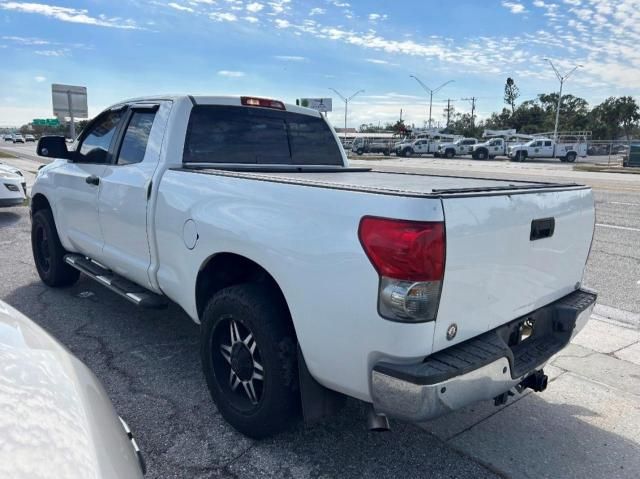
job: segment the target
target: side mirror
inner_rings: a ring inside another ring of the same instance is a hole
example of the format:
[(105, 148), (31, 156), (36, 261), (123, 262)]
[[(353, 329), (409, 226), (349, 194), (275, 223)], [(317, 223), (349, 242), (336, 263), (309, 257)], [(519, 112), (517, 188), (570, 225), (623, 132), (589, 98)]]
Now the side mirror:
[(71, 157), (70, 153), (67, 147), (66, 141), (63, 136), (44, 136), (39, 139), (36, 152), (38, 156), (53, 158), (70, 159)]

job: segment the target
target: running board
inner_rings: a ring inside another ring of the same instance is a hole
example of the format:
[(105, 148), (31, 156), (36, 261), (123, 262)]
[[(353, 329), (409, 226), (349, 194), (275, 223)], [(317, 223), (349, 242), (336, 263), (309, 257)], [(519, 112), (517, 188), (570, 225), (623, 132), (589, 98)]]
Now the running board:
[(140, 307), (150, 309), (161, 309), (168, 307), (168, 300), (163, 296), (154, 293), (145, 288), (134, 283), (116, 274), (94, 261), (78, 254), (67, 254), (64, 258), (65, 262), (71, 266), (95, 280), (99, 283)]

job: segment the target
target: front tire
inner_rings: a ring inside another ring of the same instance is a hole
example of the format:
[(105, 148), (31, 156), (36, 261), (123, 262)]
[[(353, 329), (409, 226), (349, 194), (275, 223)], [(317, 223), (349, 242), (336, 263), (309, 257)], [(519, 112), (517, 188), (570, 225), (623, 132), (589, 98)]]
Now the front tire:
[(58, 236), (52, 212), (48, 209), (43, 209), (34, 214), (32, 220), (31, 239), (33, 256), (37, 271), (42, 281), (49, 286), (54, 287), (60, 287), (69, 286), (73, 284), (79, 279), (80, 272), (66, 263), (63, 258), (67, 253), (64, 249)]
[(447, 149), (445, 153), (445, 157), (448, 159), (452, 159), (455, 155), (455, 151), (450, 149)]
[(222, 416), (236, 429), (247, 436), (257, 439), (268, 437), (287, 429), (299, 415), (300, 407), (295, 334), (285, 303), (273, 289), (258, 283), (248, 283), (222, 289), (211, 298), (202, 316), (201, 331), (201, 358), (204, 372), (210, 393)]

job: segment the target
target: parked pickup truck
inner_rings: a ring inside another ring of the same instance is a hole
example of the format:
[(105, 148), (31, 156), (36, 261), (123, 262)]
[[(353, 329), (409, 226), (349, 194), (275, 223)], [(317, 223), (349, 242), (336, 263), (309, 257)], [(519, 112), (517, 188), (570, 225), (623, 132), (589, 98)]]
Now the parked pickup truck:
[(222, 415), (240, 432), (259, 439), (282, 430), (302, 413), (307, 421), (318, 420), (349, 396), (368, 403), (370, 425), (385, 428), (387, 416), (421, 422), (480, 400), (506, 401), (508, 394), (528, 388), (541, 392), (548, 383), (542, 368), (552, 355), (563, 349), (588, 320), (597, 295), (580, 287), (594, 229), (594, 202), (591, 189), (581, 185), (406, 174), (351, 168), (334, 131), (318, 112), (268, 99), (176, 96), (143, 98), (119, 103), (92, 119), (69, 151), (63, 137), (44, 137), (38, 142), (38, 155), (56, 159), (39, 170), (31, 195), (32, 243), (35, 265), (42, 281), (52, 287), (70, 286), (83, 273), (140, 307), (160, 308), (173, 300), (200, 326), (202, 367), (210, 392)]
[(557, 143), (551, 139), (543, 138), (541, 139), (536, 139), (524, 144), (516, 145), (508, 147), (508, 156), (511, 161), (522, 162), (530, 158), (557, 158), (564, 162), (575, 162), (578, 156), (583, 157), (587, 157), (587, 147), (586, 143)]
[(464, 138), (454, 142), (446, 143), (442, 143), (438, 145), (438, 149), (434, 154), (434, 156), (439, 157), (453, 158), (454, 156), (458, 156), (471, 154), (473, 147), (477, 142), (477, 139), (471, 138)]
[(507, 156), (507, 144), (503, 138), (494, 138), (485, 142), (476, 144), (472, 146), (471, 154), (473, 159), (477, 159), (481, 160), (488, 159), (492, 159), (498, 156)]
[(396, 156), (407, 157), (428, 154), (434, 154), (438, 149), (438, 142), (428, 139), (419, 139), (414, 141), (400, 144), (396, 146)]

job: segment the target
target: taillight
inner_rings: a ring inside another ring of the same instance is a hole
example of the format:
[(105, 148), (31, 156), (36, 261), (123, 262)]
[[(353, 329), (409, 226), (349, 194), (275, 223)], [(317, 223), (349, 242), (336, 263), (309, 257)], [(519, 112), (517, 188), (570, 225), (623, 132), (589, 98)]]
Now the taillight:
[(365, 217), (361, 220), (358, 233), (360, 241), (370, 261), (380, 276), (378, 307), (380, 314), (387, 319), (412, 322), (431, 321), (436, 317), (444, 275), (445, 255), (445, 231), (443, 222), (422, 222), (373, 217)]
[(280, 101), (262, 98), (251, 97), (247, 97), (243, 96), (241, 99), (241, 104), (245, 106), (251, 106), (284, 110), (286, 109), (284, 104)]

